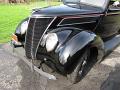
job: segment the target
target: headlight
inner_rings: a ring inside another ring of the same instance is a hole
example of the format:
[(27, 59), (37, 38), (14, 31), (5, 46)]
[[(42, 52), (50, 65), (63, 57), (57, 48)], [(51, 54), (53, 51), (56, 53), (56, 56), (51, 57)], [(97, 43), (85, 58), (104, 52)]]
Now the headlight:
[(53, 50), (54, 50), (54, 49), (56, 46), (58, 42), (58, 37), (56, 33), (49, 33), (48, 35), (47, 33), (46, 42), (46, 48), (48, 52), (49, 52)]
[(22, 23), (21, 26), (21, 34), (25, 34), (26, 31), (28, 27), (28, 21), (26, 21)]

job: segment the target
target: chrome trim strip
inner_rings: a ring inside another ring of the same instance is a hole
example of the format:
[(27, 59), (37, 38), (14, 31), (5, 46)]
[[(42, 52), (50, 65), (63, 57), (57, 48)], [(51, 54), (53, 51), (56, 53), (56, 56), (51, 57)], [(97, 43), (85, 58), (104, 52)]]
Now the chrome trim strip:
[(39, 15), (35, 14), (37, 15), (32, 15), (31, 18), (54, 18), (52, 17), (47, 16)]
[(57, 26), (61, 26), (59, 25), (67, 18), (63, 18), (58, 24)]
[(32, 31), (32, 35), (31, 48), (31, 53), (32, 59), (35, 59), (33, 53), (33, 42), (34, 38), (33, 40), (34, 36), (35, 26), (37, 18), (35, 18), (35, 21), (33, 25)]
[[(80, 23), (78, 23), (66, 24), (63, 25), (61, 24), (64, 20), (76, 18), (80, 19), (81, 18), (85, 18), (83, 17), (70, 17), (72, 18), (67, 17), (65, 18), (64, 18), (59, 22), (57, 26), (62, 26), (71, 25), (82, 24), (89, 23), (93, 23), (97, 21), (84, 22)], [(95, 16), (89, 16), (89, 18), (93, 17)], [(87, 17), (88, 17), (88, 16), (87, 15)]]
[[(95, 23), (96, 21), (90, 21), (90, 22), (82, 22), (82, 23), (63, 24), (63, 25), (61, 23), (63, 23), (62, 22), (57, 25), (57, 26), (70, 26), (70, 25), (78, 25), (78, 24), (88, 24), (88, 23)], [(61, 24), (61, 25), (60, 24)]]
[(103, 14), (91, 14), (89, 15), (78, 15), (74, 16), (76, 15), (72, 16), (64, 16), (62, 17), (61, 15), (61, 18), (69, 19), (70, 17), (70, 19), (73, 18), (81, 18), (92, 17), (96, 17), (94, 16), (99, 17), (101, 15), (105, 15)]
[(44, 35), (49, 28), (56, 19), (58, 17), (54, 17), (54, 18), (48, 26), (41, 37), (39, 41), (38, 45), (36, 49), (35, 56), (36, 58), (37, 51), (41, 41)]

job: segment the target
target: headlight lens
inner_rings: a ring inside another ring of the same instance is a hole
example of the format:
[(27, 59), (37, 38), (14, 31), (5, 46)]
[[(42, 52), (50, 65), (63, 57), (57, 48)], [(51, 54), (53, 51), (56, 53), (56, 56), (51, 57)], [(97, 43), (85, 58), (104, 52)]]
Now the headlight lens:
[(56, 46), (58, 42), (58, 37), (56, 33), (49, 33), (48, 35), (47, 33), (46, 44), (46, 48), (48, 52), (52, 51), (52, 49), (53, 51)]
[(21, 26), (21, 34), (25, 34), (26, 31), (28, 27), (28, 21), (26, 21), (22, 23)]

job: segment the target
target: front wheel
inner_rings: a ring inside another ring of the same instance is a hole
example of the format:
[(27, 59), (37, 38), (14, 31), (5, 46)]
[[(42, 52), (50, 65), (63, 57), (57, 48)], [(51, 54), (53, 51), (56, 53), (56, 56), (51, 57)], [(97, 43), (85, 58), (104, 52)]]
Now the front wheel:
[(86, 49), (85, 52), (84, 52), (79, 60), (78, 64), (77, 65), (73, 71), (73, 72), (67, 75), (68, 78), (71, 82), (72, 83), (74, 84), (79, 82), (84, 76), (86, 69), (86, 68), (88, 65), (88, 61), (90, 54), (90, 50), (88, 49)]
[(119, 29), (118, 34), (120, 34), (120, 30)]

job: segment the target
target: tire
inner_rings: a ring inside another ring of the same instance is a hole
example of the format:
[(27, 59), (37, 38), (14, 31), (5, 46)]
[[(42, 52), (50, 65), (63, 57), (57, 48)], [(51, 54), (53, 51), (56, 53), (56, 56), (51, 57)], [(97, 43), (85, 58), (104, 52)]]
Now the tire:
[(86, 49), (85, 52), (84, 52), (79, 60), (78, 64), (77, 65), (74, 69), (72, 73), (68, 74), (67, 77), (71, 82), (73, 84), (75, 84), (79, 82), (85, 75), (86, 69), (88, 65), (88, 62), (87, 64), (90, 54), (90, 49)]
[(120, 34), (120, 30), (119, 29), (118, 34)]

